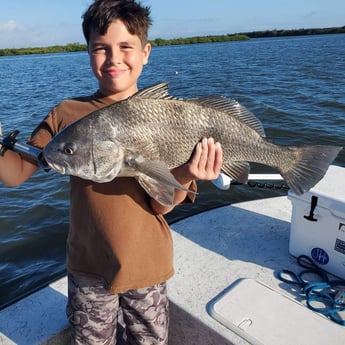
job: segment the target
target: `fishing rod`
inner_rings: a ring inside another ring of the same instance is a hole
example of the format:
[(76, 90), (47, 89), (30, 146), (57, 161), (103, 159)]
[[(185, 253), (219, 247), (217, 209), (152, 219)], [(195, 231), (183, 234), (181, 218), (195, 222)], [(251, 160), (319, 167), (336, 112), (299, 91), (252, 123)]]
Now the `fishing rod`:
[(0, 135), (0, 146), (1, 144), (0, 152), (0, 156), (3, 156), (7, 150), (10, 150), (19, 153), (23, 157), (29, 160), (34, 163), (41, 168), (46, 169), (44, 170), (49, 170), (49, 166), (44, 162), (42, 150), (35, 147), (27, 144), (19, 143), (16, 138), (19, 133), (19, 130), (15, 130), (5, 136)]

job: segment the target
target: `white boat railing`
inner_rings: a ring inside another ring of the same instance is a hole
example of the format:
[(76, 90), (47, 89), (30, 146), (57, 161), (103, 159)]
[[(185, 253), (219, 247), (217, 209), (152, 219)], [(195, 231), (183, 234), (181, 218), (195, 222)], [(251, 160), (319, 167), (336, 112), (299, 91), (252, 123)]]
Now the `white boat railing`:
[[(230, 187), (232, 180), (231, 178), (223, 173), (221, 173), (218, 177), (217, 179), (211, 181), (216, 187), (222, 190), (228, 190)], [(257, 181), (257, 180), (262, 181), (273, 181), (278, 180), (282, 181), (283, 177), (279, 174), (249, 174), (248, 179), (248, 181), (254, 180)]]

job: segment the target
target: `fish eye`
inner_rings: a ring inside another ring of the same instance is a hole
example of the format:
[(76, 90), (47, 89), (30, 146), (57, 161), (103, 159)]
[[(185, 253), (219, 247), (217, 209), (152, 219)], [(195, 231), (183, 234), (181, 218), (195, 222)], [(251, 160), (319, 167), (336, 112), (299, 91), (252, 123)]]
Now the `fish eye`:
[(63, 153), (67, 155), (73, 155), (75, 151), (75, 146), (73, 144), (69, 143), (65, 144), (62, 150)]

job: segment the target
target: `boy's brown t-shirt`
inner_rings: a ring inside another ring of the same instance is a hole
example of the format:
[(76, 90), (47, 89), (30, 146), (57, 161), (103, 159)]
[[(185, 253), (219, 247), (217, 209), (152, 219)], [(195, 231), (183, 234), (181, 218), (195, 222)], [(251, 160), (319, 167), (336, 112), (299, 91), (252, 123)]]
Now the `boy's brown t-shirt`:
[[(149, 205), (149, 197), (134, 178), (126, 177), (117, 178), (107, 183), (96, 183), (71, 176), (70, 203), (70, 225), (67, 243), (67, 270), (73, 274), (102, 278), (107, 289), (112, 293), (118, 293), (130, 290), (150, 286), (165, 281), (173, 275), (173, 246), (171, 232), (163, 216), (153, 214)], [(64, 101), (54, 108), (36, 129), (29, 140), (29, 144), (42, 148), (48, 143), (50, 139), (68, 124), (96, 110), (113, 103), (112, 99), (100, 96), (97, 92), (93, 96)]]

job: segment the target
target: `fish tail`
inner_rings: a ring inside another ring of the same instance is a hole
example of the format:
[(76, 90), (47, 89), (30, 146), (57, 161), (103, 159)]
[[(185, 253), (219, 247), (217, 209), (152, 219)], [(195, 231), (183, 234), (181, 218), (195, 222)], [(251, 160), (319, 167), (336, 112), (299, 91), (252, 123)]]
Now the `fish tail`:
[(314, 145), (310, 146), (298, 147), (289, 147), (289, 149), (294, 151), (297, 158), (294, 164), (291, 168), (284, 171), (284, 169), (279, 169), (280, 173), (291, 190), (297, 195), (301, 195), (308, 191), (320, 181), (326, 173), (330, 164), (331, 164), (338, 154), (343, 148), (338, 146)]

